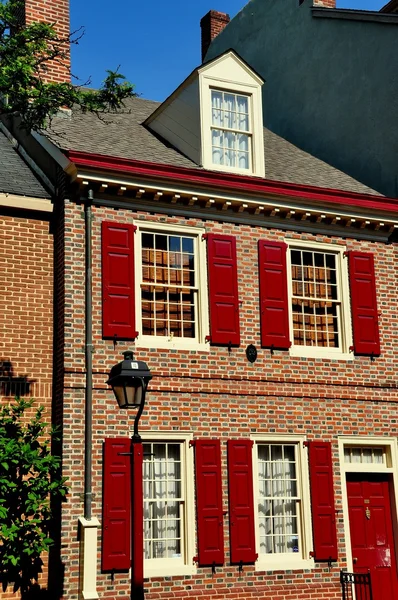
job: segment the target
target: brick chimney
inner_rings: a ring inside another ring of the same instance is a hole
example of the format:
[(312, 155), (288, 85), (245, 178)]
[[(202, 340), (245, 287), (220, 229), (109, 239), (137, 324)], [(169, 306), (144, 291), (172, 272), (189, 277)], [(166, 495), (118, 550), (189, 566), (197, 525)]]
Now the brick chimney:
[(200, 21), (201, 31), (201, 43), (202, 63), (212, 41), (225, 27), (230, 22), (230, 18), (228, 14), (220, 12), (211, 9)]
[(336, 8), (336, 0), (313, 0), (313, 6), (315, 7), (332, 8)]
[[(66, 38), (70, 33), (70, 25), (69, 0), (24, 0), (25, 10), (25, 23), (28, 24), (34, 22), (46, 22), (54, 25), (57, 32), (60, 38)], [(59, 61), (54, 61), (47, 65), (47, 72), (45, 77), (47, 81), (56, 83), (69, 82), (71, 78), (70, 71), (70, 46), (69, 43), (65, 49), (66, 54), (66, 58)]]

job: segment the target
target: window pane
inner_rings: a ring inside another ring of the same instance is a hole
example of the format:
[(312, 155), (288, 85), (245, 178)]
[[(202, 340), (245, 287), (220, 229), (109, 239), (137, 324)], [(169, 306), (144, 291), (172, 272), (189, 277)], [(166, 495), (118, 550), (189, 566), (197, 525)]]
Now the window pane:
[(224, 155), (222, 147), (223, 145), (223, 133), (218, 130), (212, 130), (212, 158), (213, 164), (223, 164), (223, 157)]
[(221, 112), (222, 106), (222, 93), (213, 90), (211, 94), (212, 96), (212, 121), (213, 125), (221, 126), (222, 124)]

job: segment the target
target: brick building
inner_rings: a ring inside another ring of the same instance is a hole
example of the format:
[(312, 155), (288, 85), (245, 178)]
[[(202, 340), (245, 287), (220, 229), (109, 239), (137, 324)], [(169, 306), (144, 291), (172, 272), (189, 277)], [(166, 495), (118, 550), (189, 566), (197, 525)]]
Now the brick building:
[(59, 191), (56, 221), (55, 311), (56, 315), (54, 420), (62, 424), (63, 473), (71, 485), (67, 502), (60, 507), (60, 535), (50, 563), (50, 598), (128, 598), (130, 591), (130, 490), (128, 446), (135, 415), (120, 411), (106, 382), (123, 351), (134, 350), (136, 359), (146, 361), (153, 375), (140, 428), (144, 443), (144, 549), (145, 596), (148, 600), (260, 598), (340, 598), (339, 570), (371, 570), (375, 600), (397, 598), (396, 544), (397, 521), (397, 389), (395, 371), (397, 332), (395, 231), (398, 225), (398, 202), (382, 196), (262, 127), (262, 79), (236, 53), (229, 51), (196, 69), (162, 105), (139, 98), (129, 100), (127, 110), (104, 121), (78, 113), (55, 120), (52, 143), (36, 137), (33, 141), (14, 131)]
[[(383, 197), (261, 127), (261, 78), (231, 51), (194, 71), (163, 104), (132, 98), (126, 111), (103, 123), (94, 116), (74, 114), (57, 122), (63, 152), (50, 150), (54, 163), (62, 156), (67, 179), (63, 223), (58, 244), (64, 248), (63, 295), (56, 309), (64, 324), (64, 339), (57, 339), (57, 347), (63, 348), (63, 391), (56, 398), (63, 419), (63, 467), (72, 489), (62, 510), (61, 562), (64, 569), (61, 592), (65, 598), (125, 597), (129, 592), (129, 508), (128, 457), (122, 458), (134, 417), (120, 412), (106, 383), (110, 368), (121, 359), (121, 352), (133, 348), (137, 359), (147, 361), (153, 376), (140, 429), (144, 440), (145, 554), (146, 598), (261, 598), (339, 597), (339, 570), (371, 567), (376, 597), (382, 585), (391, 587), (390, 598), (395, 597), (396, 575), (394, 548), (396, 469), (396, 386), (394, 372), (396, 324), (394, 231), (398, 222), (396, 201)], [(83, 461), (88, 459), (85, 408), (87, 396), (85, 287), (87, 283), (87, 229), (92, 231), (92, 435), (90, 439), (90, 491), (85, 487)], [(369, 524), (377, 524), (385, 558), (382, 571), (360, 554), (360, 534)], [(90, 494), (90, 519), (83, 511)]]
[[(43, 185), (41, 175), (36, 166), (23, 152), (19, 153), (13, 139), (0, 127), (0, 333), (0, 400), (2, 404), (12, 402), (15, 396), (35, 399), (36, 407), (43, 405), (46, 410), (46, 419), (50, 418), (51, 413), (53, 358), (53, 292), (53, 238), (51, 227), (53, 209), (51, 184)], [(1, 597), (15, 597), (9, 591)], [(46, 581), (46, 565), (43, 580)]]
[(51, 405), (52, 363), (52, 311), (53, 237), (50, 230), (53, 207), (51, 196), (51, 184), (45, 187), (33, 162), (25, 156), (27, 163), (13, 145), (12, 136), (7, 136), (4, 129), (0, 129), (0, 200), (1, 238), (0, 283), (1, 291), (0, 330), (0, 396), (3, 401), (18, 396), (32, 396), (45, 405), (50, 413)]

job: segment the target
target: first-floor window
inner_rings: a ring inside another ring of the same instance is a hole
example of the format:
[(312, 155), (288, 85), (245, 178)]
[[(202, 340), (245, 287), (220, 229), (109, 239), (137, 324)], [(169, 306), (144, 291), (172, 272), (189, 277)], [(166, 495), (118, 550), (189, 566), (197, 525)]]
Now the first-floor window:
[(305, 520), (309, 510), (308, 477), (307, 468), (303, 459), (304, 448), (301, 442), (258, 441), (255, 448), (257, 487), (257, 542), (260, 568), (274, 568), (278, 564), (282, 565), (286, 559), (293, 565), (308, 558), (308, 537), (310, 533), (309, 522)]
[(184, 512), (183, 507), (185, 499), (182, 487), (181, 474), (181, 451), (179, 443), (151, 443), (144, 445), (144, 534), (144, 547), (146, 559), (180, 558), (184, 552), (182, 532), (184, 528)]
[(190, 490), (192, 474), (192, 470), (189, 464), (191, 460), (188, 447), (187, 440), (171, 439), (167, 441), (158, 440), (144, 443), (144, 464), (143, 468), (144, 490), (144, 547), (145, 569), (150, 574), (163, 573), (182, 574), (191, 567), (192, 548), (190, 548), (193, 536), (192, 530), (192, 500)]
[(258, 507), (259, 515), (259, 534), (260, 552), (264, 554), (299, 552), (301, 545), (298, 525), (299, 515), (299, 498), (297, 486), (296, 447), (292, 445), (266, 444), (258, 444), (258, 467), (259, 489)]

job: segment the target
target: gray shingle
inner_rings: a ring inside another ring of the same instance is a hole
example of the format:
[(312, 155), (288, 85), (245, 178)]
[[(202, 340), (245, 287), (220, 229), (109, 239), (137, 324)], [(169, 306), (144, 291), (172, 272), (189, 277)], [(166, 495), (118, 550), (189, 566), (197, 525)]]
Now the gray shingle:
[(50, 198), (50, 195), (42, 185), (29, 167), (13, 147), (3, 132), (0, 131), (0, 193), (4, 193), (41, 198)]
[[(119, 114), (105, 116), (105, 121), (100, 121), (96, 115), (76, 112), (70, 117), (65, 116), (54, 119), (52, 139), (63, 149), (80, 151), (117, 157), (190, 168), (201, 168), (142, 125), (143, 121), (158, 107), (159, 103), (139, 98), (132, 98), (126, 104), (126, 110)], [(362, 193), (380, 194), (320, 160), (305, 152), (264, 127), (265, 161), (265, 179), (283, 182), (331, 188)]]

